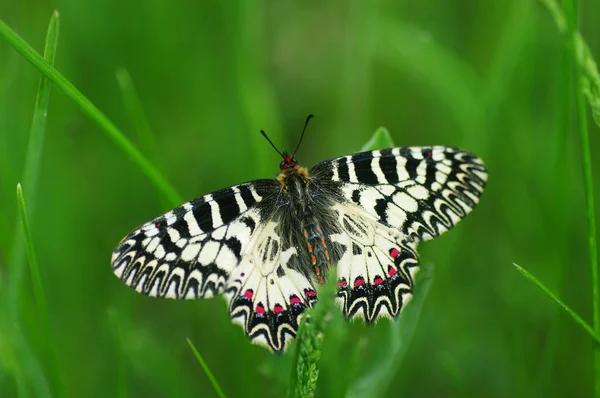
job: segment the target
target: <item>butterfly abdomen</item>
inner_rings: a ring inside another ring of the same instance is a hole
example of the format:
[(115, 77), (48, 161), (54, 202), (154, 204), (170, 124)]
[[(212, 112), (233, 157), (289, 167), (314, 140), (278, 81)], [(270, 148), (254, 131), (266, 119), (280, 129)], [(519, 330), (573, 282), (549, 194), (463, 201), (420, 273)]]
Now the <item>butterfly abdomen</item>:
[(331, 261), (325, 235), (314, 217), (309, 214), (303, 227), (303, 234), (306, 241), (306, 244), (311, 265), (319, 283), (323, 283), (326, 279), (327, 273), (331, 268)]

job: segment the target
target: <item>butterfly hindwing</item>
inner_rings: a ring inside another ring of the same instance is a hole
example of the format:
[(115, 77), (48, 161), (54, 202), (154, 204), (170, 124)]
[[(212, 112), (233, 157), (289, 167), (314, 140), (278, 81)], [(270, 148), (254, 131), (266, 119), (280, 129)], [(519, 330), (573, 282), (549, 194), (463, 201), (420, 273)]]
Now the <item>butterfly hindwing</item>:
[(412, 289), (415, 275), (418, 270), (418, 261), (414, 243), (407, 241), (399, 231), (388, 227), (378, 222), (372, 217), (364, 214), (357, 207), (339, 204), (334, 207), (343, 229), (341, 233), (332, 235), (331, 239), (347, 248), (337, 263), (338, 301), (346, 318), (359, 317), (371, 324), (380, 317), (396, 317), (412, 296)]
[(281, 237), (281, 224), (271, 220), (262, 225), (261, 229), (254, 237), (240, 264), (231, 274), (225, 292), (229, 305), (229, 311), (232, 319), (243, 327), (251, 340), (255, 343), (266, 346), (276, 352), (281, 352), (296, 335), (300, 317), (306, 308), (311, 307), (318, 297), (310, 276), (298, 271), (299, 252), (297, 248), (289, 245)]

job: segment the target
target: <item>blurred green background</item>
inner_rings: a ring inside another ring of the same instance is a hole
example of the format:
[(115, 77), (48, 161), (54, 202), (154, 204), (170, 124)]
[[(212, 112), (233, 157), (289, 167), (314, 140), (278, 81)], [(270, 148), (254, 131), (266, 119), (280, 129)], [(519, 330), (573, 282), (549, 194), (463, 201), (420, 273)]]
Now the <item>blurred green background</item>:
[[(52, 10), (60, 11), (60, 35), (55, 66), (142, 149), (186, 200), (241, 181), (275, 176), (280, 159), (258, 132), (263, 128), (281, 149), (294, 148), (307, 113), (316, 114), (296, 158), (306, 165), (359, 150), (379, 125), (388, 128), (397, 146), (442, 144), (463, 147), (481, 156), (489, 167), (489, 184), (478, 209), (450, 233), (421, 246), (421, 263), (433, 265), (433, 279), (405, 353), (391, 360), (397, 368), (385, 396), (438, 397), (531, 397), (592, 396), (592, 339), (559, 308), (513, 268), (513, 261), (527, 268), (591, 323), (591, 290), (582, 174), (568, 51), (549, 12), (535, 0), (390, 1), (156, 1), (5, 0), (0, 3), (0, 18), (41, 53)], [(281, 396), (289, 381), (291, 354), (275, 358), (267, 350), (249, 344), (241, 328), (230, 323), (223, 299), (181, 302), (156, 300), (139, 295), (112, 276), (110, 253), (126, 232), (171, 208), (147, 177), (62, 92), (52, 89), (36, 197), (24, 185), (34, 243), (47, 301), (51, 335), (40, 328), (24, 250), (16, 251), (19, 219), (14, 189), (23, 176), (39, 73), (4, 41), (0, 41), (0, 311), (0, 396), (139, 397), (208, 397), (217, 395), (193, 356), (185, 339), (190, 337), (229, 396)], [(368, 328), (359, 323), (347, 324), (335, 317), (325, 337), (317, 396), (339, 397), (353, 394), (356, 379), (386, 355), (368, 355), (372, 350), (390, 345), (388, 320)], [(138, 138), (139, 122), (125, 104), (116, 71), (128, 71), (140, 97), (154, 143)], [(600, 54), (600, 2), (580, 1), (580, 28), (594, 54)], [(598, 130), (589, 116), (592, 153), (598, 153)]]

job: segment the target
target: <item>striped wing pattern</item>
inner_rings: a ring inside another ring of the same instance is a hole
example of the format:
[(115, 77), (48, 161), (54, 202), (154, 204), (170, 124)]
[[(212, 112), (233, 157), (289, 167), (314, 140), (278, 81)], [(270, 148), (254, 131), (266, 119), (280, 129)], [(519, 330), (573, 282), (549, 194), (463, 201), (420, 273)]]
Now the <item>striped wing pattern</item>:
[(331, 238), (347, 247), (337, 264), (338, 290), (337, 300), (347, 318), (360, 317), (369, 322), (377, 320), (379, 316), (396, 317), (411, 297), (414, 278), (418, 269), (418, 257), (416, 249), (419, 242), (434, 238), (451, 228), (468, 214), (477, 204), (486, 184), (487, 172), (484, 163), (473, 154), (454, 148), (435, 146), (385, 149), (345, 156), (321, 163), (313, 168), (312, 173), (325, 176), (339, 182), (344, 200), (336, 209), (343, 231)]
[[(417, 244), (421, 241), (431, 239), (451, 228), (475, 207), (484, 189), (487, 173), (483, 162), (471, 153), (453, 148), (437, 146), (386, 149), (349, 155), (320, 163), (310, 171), (304, 192), (286, 192), (279, 180), (256, 180), (221, 190), (190, 201), (135, 229), (120, 242), (112, 256), (113, 271), (124, 282), (139, 292), (150, 296), (180, 299), (210, 298), (220, 293), (226, 298), (230, 315), (234, 322), (241, 325), (252, 342), (281, 353), (295, 336), (302, 313), (316, 302), (318, 293), (315, 287), (319, 282), (310, 263), (310, 255), (326, 256), (317, 261), (337, 265), (338, 302), (346, 318), (362, 318), (371, 323), (382, 317), (396, 317), (411, 297), (415, 274), (418, 270)], [(307, 243), (302, 234), (303, 222), (297, 214), (311, 214), (322, 228), (323, 244), (331, 244), (331, 260), (326, 250), (307, 252)], [(299, 203), (314, 208), (298, 212)]]

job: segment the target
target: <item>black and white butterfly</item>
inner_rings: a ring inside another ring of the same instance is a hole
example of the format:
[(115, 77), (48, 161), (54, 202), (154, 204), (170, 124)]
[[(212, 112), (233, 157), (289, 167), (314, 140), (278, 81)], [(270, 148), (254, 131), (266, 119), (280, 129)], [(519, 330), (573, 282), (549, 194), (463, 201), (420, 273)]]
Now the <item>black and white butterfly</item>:
[(181, 299), (209, 298), (221, 293), (226, 297), (231, 318), (242, 326), (252, 342), (262, 345), (281, 353), (295, 336), (303, 312), (318, 300), (318, 286), (331, 276), (337, 279), (337, 300), (346, 318), (360, 317), (371, 323), (380, 317), (396, 317), (411, 298), (414, 279), (418, 268), (417, 246), (419, 242), (434, 238), (451, 228), (475, 207), (485, 187), (487, 176), (485, 164), (473, 154), (456, 148), (433, 146), (383, 149), (349, 155), (321, 162), (309, 170), (300, 166), (293, 156), (284, 152), (277, 178), (256, 180), (237, 185), (194, 199), (135, 229), (120, 242), (112, 256), (113, 271), (126, 284), (148, 296)]

